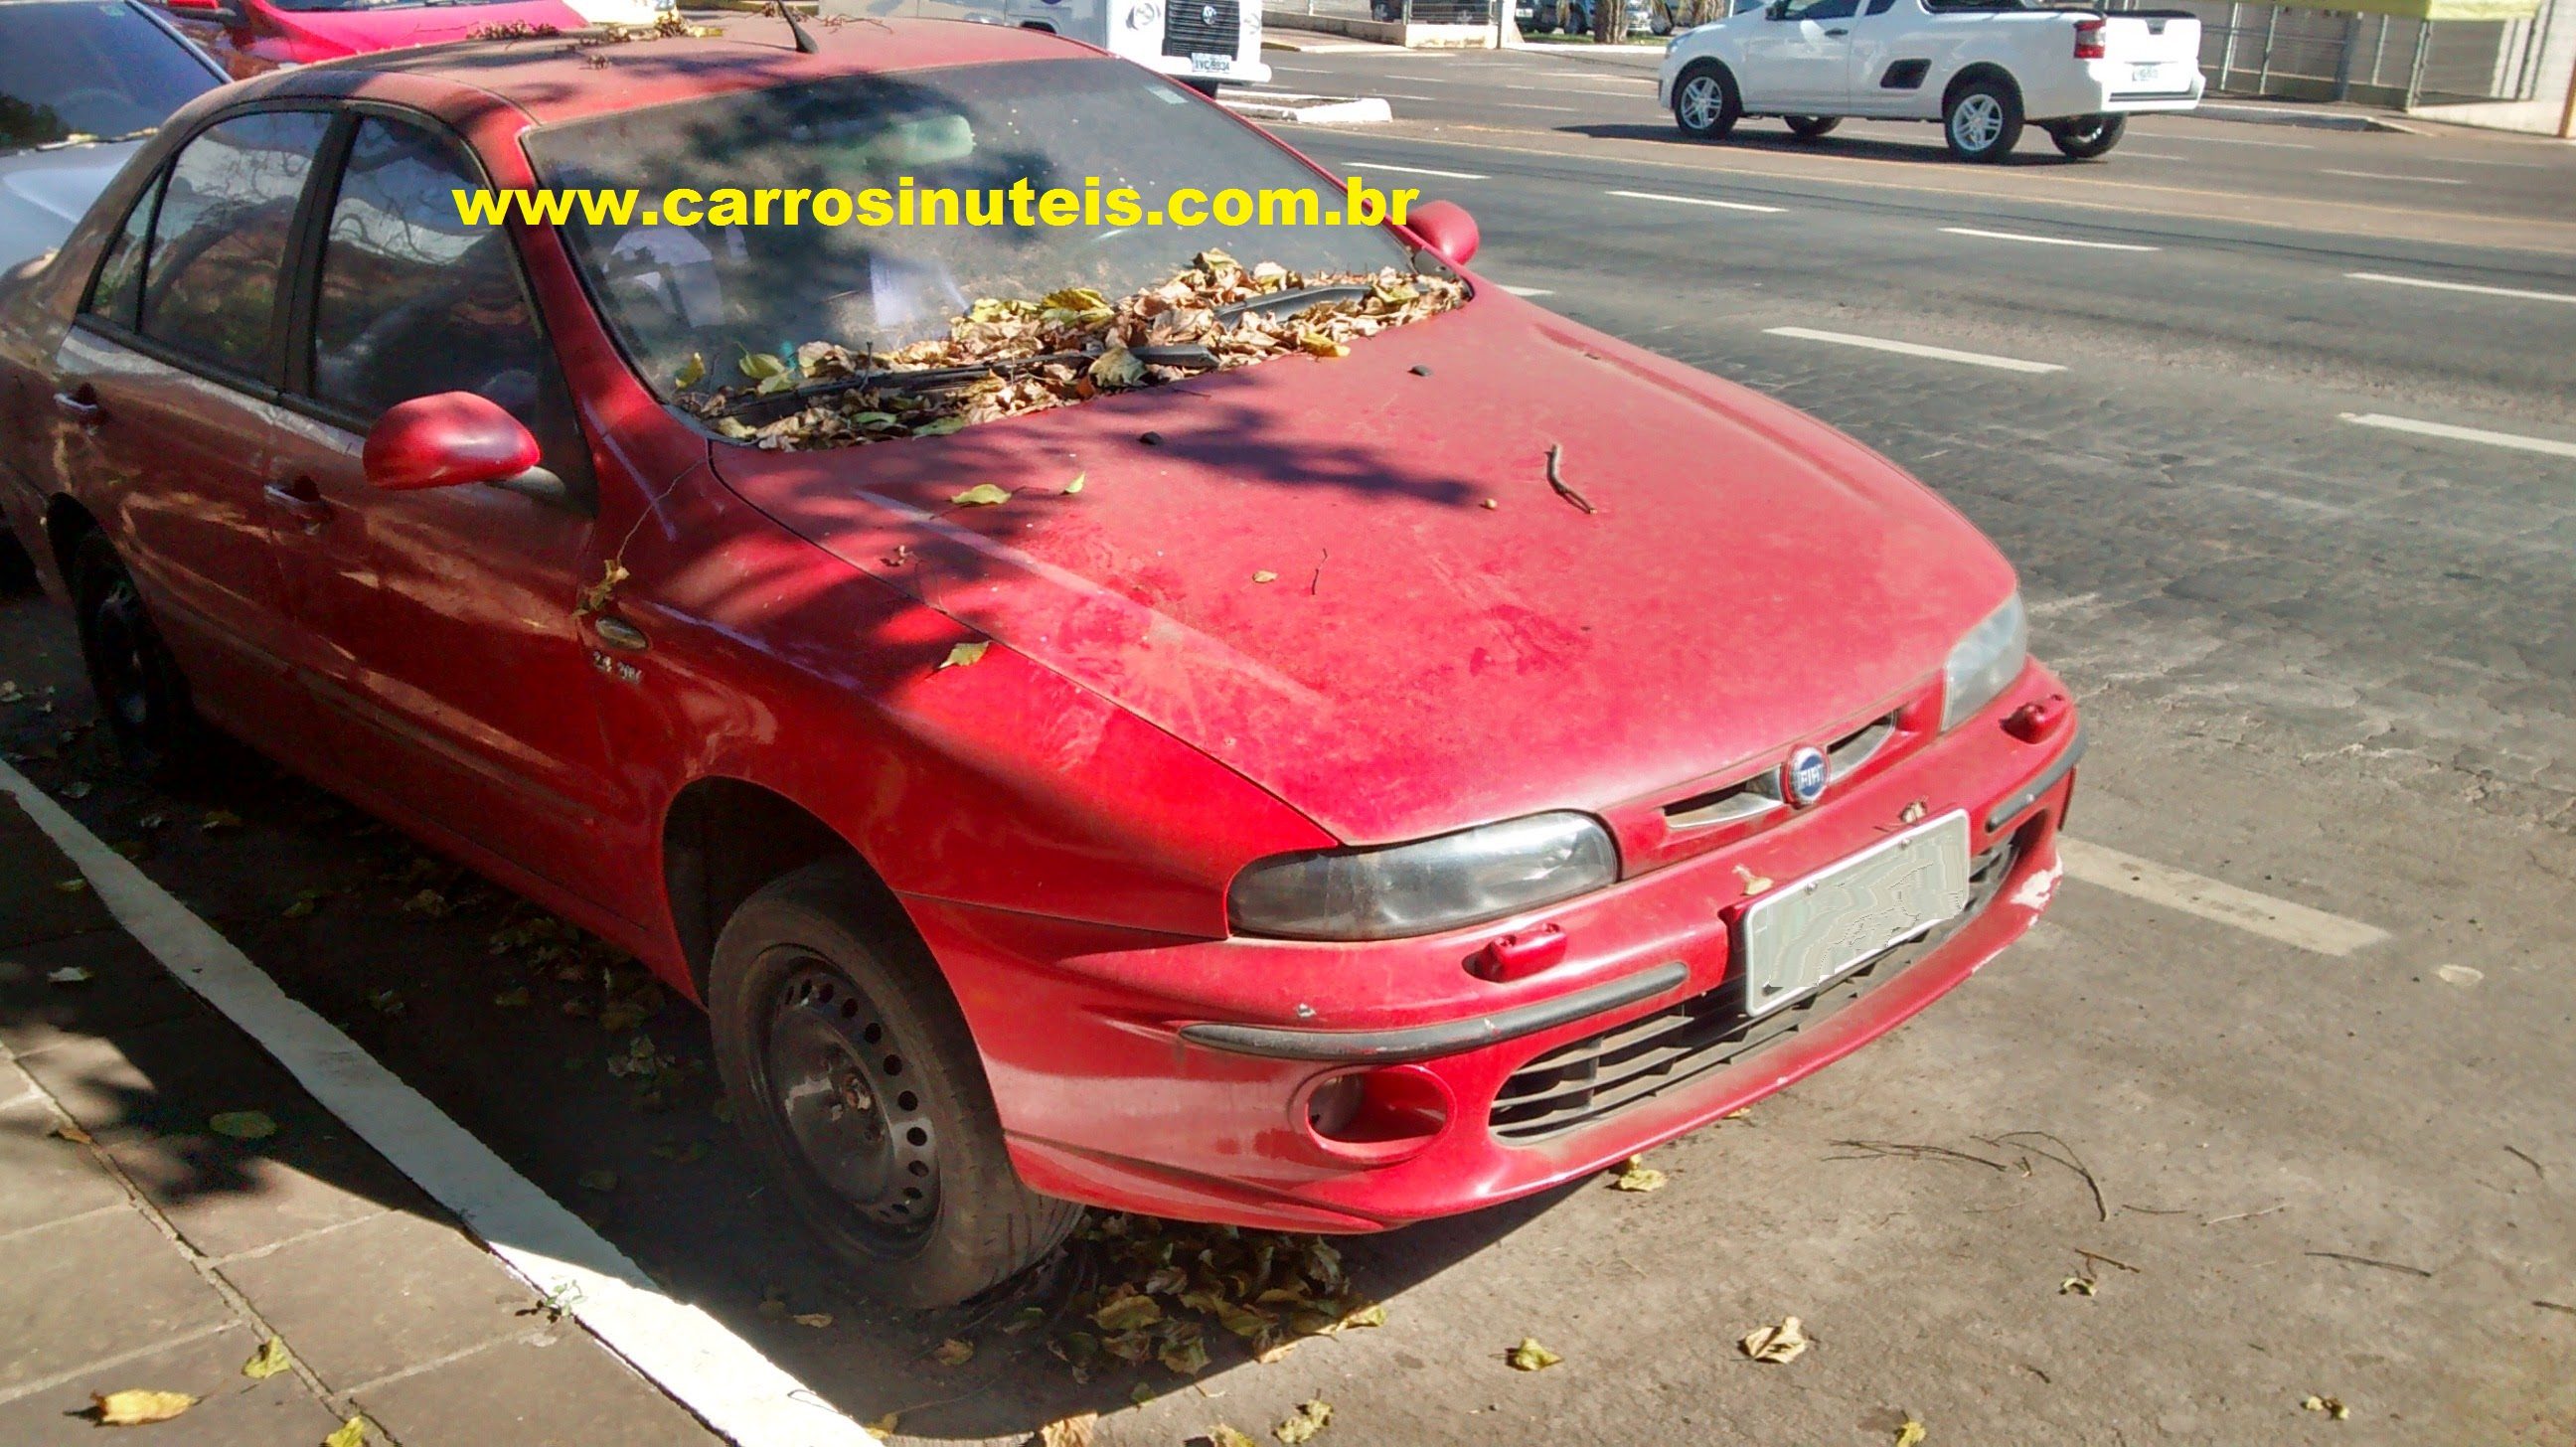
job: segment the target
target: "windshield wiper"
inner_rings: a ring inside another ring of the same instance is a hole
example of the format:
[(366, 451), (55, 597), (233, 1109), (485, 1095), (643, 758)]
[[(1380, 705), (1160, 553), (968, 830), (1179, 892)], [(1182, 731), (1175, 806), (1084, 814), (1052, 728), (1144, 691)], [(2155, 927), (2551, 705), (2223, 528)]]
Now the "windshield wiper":
[(157, 132), (159, 126), (152, 126), (113, 136), (100, 136), (76, 133), (59, 140), (42, 143), (25, 148), (30, 151), (48, 151), (78, 146), (120, 143), (149, 137)]
[(1245, 316), (1283, 317), (1327, 302), (1364, 300), (1373, 294), (1373, 289), (1366, 285), (1344, 283), (1309, 287), (1262, 296), (1220, 306), (1214, 309), (1214, 315), (1222, 322), (1229, 324)]
[[(859, 390), (928, 391), (970, 384), (988, 377), (1009, 375), (1051, 364), (1087, 366), (1098, 358), (1094, 353), (1064, 352), (939, 368), (917, 369), (882, 369), (805, 385), (765, 395), (755, 395), (721, 409), (714, 416), (735, 417), (783, 402), (799, 402)], [(1144, 364), (1197, 371), (1214, 370), (1218, 361), (1207, 348), (1193, 344), (1133, 348), (1130, 354)]]

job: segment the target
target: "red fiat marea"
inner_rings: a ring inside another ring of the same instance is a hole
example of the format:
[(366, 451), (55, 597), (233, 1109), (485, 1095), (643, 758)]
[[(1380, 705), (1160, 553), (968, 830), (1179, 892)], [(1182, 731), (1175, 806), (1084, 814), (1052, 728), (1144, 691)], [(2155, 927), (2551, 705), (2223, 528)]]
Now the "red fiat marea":
[[(0, 313), (10, 519), (78, 619), (106, 719), (133, 760), (175, 762), (210, 723), (638, 955), (709, 1011), (723, 1078), (751, 1144), (817, 1231), (899, 1300), (953, 1302), (1000, 1280), (1059, 1240), (1085, 1203), (1272, 1229), (1366, 1232), (1535, 1193), (1688, 1131), (1823, 1066), (1918, 1011), (2021, 935), (2048, 901), (2080, 737), (2059, 682), (2029, 659), (2013, 571), (1961, 516), (1885, 460), (1803, 415), (1478, 284), (1467, 215), (1435, 203), (1400, 227), (1042, 228), (459, 224), (456, 188), (946, 185), (1135, 185), (1156, 208), (1178, 187), (1340, 188), (1290, 150), (1183, 88), (1051, 35), (942, 22), (839, 27), (805, 54), (762, 18), (720, 37), (612, 46), (470, 45), (332, 62), (231, 86), (179, 114)], [(1464, 285), (1466, 301), (1350, 343), (867, 446), (768, 447), (679, 387), (777, 372), (763, 360), (817, 339), (874, 351), (941, 336), (975, 300), (1155, 287), (1207, 247), (1304, 275), (1396, 271)]]

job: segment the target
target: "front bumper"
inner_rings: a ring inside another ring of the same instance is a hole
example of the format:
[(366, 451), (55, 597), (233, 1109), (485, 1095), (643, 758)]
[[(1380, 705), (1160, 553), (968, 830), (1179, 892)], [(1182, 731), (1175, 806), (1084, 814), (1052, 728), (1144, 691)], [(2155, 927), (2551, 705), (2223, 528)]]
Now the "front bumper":
[[(1271, 1229), (1365, 1231), (1473, 1209), (1547, 1189), (1696, 1128), (1815, 1071), (1910, 1017), (2016, 940), (2044, 910), (2059, 875), (2055, 843), (2082, 740), (2073, 722), (2033, 744), (2000, 727), (2017, 706), (2063, 690), (2036, 664), (1983, 715), (1755, 835), (1550, 908), (1445, 935), (1363, 944), (1174, 939), (916, 898), (905, 901), (957, 992), (982, 1051), (1015, 1164), (1033, 1189), (1109, 1207)], [(1923, 943), (1900, 947), (1796, 1006), (1746, 1025), (1727, 991), (1747, 874), (1792, 881), (1863, 849), (1908, 819), (1965, 811), (1971, 853), (1988, 867), (1968, 910)], [(1446, 1125), (1393, 1151), (1320, 1138), (1306, 1124), (1309, 1092), (1352, 1067), (1396, 1067), (1414, 1096), (1445, 1101)], [(1565, 959), (1525, 978), (1496, 984), (1462, 967), (1487, 940), (1553, 924), (1567, 935)], [(1669, 1079), (1633, 1077), (1604, 1105), (1565, 1110), (1566, 1082), (1607, 1049), (1668, 1049)]]

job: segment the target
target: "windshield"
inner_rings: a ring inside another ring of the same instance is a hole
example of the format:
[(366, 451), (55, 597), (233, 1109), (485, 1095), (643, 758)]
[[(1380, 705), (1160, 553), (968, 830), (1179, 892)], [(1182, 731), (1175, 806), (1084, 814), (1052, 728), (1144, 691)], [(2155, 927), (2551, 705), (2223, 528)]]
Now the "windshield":
[[(528, 148), (547, 188), (635, 188), (648, 208), (671, 189), (774, 188), (948, 188), (981, 196), (1025, 179), (1036, 190), (1133, 187), (1148, 210), (1166, 209), (1176, 188), (1314, 191), (1320, 209), (1338, 212), (1343, 198), (1292, 154), (1171, 84), (1123, 61), (1086, 58), (849, 77), (622, 113), (535, 132)], [(872, 227), (861, 225), (642, 225), (573, 221), (564, 229), (611, 327), (661, 396), (693, 361), (788, 354), (817, 341), (875, 354), (950, 336), (952, 323), (982, 299), (1038, 300), (1079, 288), (1112, 300), (1168, 282), (1205, 251), (1315, 275), (1413, 270), (1412, 253), (1383, 227), (1270, 224), (1155, 226), (1004, 224)]]
[(74, 141), (125, 137), (156, 127), (183, 104), (222, 82), (177, 40), (126, 0), (70, 0), (66, 3), (0, 4), (0, 150), (15, 150)]

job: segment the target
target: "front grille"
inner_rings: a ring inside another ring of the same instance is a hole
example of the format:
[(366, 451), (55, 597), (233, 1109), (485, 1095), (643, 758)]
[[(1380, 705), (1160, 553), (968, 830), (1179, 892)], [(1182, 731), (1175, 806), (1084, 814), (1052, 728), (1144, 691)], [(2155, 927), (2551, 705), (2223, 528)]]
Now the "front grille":
[[(1670, 803), (1662, 809), (1669, 829), (1694, 829), (1753, 818), (1782, 806), (1778, 770), (1770, 769), (1738, 783)], [(1896, 735), (1901, 714), (1889, 713), (1834, 741), (1827, 748), (1829, 782), (1839, 783), (1872, 760)]]
[(1185, 57), (1197, 54), (1237, 55), (1240, 41), (1239, 0), (1177, 0), (1166, 12), (1162, 53), (1169, 57)]
[(1705, 1073), (1744, 1060), (1843, 1009), (1930, 952), (1989, 905), (2010, 871), (2014, 848), (2004, 842), (1973, 861), (1967, 907), (1926, 934), (1887, 949), (1808, 998), (1747, 1021), (1743, 1009), (1741, 976), (1667, 1009), (1550, 1051), (1510, 1075), (1489, 1112), (1489, 1128), (1504, 1143), (1526, 1144), (1574, 1130), (1677, 1087)]

